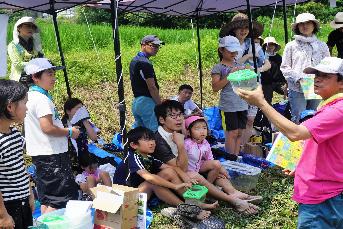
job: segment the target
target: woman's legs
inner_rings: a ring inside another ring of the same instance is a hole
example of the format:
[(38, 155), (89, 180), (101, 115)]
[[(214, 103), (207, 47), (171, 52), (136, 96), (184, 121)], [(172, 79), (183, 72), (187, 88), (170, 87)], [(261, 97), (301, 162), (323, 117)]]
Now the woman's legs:
[(291, 90), (289, 90), (288, 95), (289, 101), (291, 108), (292, 121), (298, 124), (299, 123), (300, 115), (302, 111), (306, 110), (307, 101), (306, 103), (306, 101), (303, 93)]

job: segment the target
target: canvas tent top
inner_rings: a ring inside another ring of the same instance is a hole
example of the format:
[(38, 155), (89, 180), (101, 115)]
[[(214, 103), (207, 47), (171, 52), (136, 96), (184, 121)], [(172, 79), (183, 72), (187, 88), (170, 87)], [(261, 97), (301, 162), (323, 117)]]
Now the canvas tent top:
[[(196, 16), (203, 16), (220, 13), (231, 11), (243, 10), (247, 9), (247, 4), (245, 0), (119, 0), (118, 9), (120, 10), (132, 12), (140, 12), (153, 13), (164, 14), (168, 15), (189, 17)], [(283, 4), (283, 0), (250, 0), (250, 8), (256, 8), (268, 6), (275, 6), (275, 4), (282, 6)], [(102, 8), (108, 8), (111, 3), (111, 0), (103, 0), (92, 6)], [(286, 5), (290, 5), (296, 3), (304, 2), (307, 0), (285, 0)]]

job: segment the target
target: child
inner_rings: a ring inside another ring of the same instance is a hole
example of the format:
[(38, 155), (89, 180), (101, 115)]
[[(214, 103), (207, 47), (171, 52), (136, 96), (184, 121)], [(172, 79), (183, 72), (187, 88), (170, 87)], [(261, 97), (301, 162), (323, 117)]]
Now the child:
[(213, 67), (211, 72), (212, 78), (212, 88), (214, 92), (222, 91), (220, 93), (219, 107), (222, 118), (223, 128), (225, 131), (225, 145), (226, 151), (232, 154), (238, 155), (240, 149), (242, 132), (246, 128), (248, 104), (237, 95), (233, 90), (231, 83), (227, 79), (228, 74), (243, 68), (246, 68), (235, 61), (237, 54), (242, 50), (238, 39), (233, 36), (227, 36), (219, 39), (219, 44), (218, 53), (221, 61)]
[(314, 67), (308, 67), (304, 69), (303, 73), (308, 74), (315, 74), (314, 83), (314, 92), (323, 98), (314, 116), (299, 125), (290, 121), (277, 112), (263, 97), (263, 93), (260, 86), (256, 91), (250, 91), (238, 90), (239, 95), (249, 102), (259, 107), (271, 122), (286, 136), (292, 141), (305, 140), (303, 151), (295, 171), (286, 171), (291, 175), (295, 175), (294, 182), (294, 190), (293, 199), (299, 203), (298, 216), (298, 228), (341, 228), (343, 220), (342, 208), (343, 198), (342, 194), (343, 188), (343, 157), (341, 147), (343, 139), (343, 60), (335, 57), (325, 57), (319, 64)]
[(23, 229), (27, 228), (33, 224), (32, 217), (32, 213), (34, 210), (34, 197), (31, 191), (29, 177), (26, 171), (23, 155), (25, 140), (17, 129), (11, 126), (15, 123), (22, 123), (26, 114), (27, 90), (23, 84), (10, 80), (5, 80), (1, 79), (0, 82), (0, 169), (0, 228), (14, 228)]
[[(181, 176), (187, 175), (180, 170), (174, 170), (172, 167), (165, 164), (151, 156), (155, 149), (155, 137), (152, 131), (144, 127), (138, 127), (128, 132), (128, 142), (130, 149), (125, 159), (118, 167), (114, 176), (114, 183), (126, 185), (138, 188), (140, 192), (144, 192), (148, 194), (148, 200), (153, 193), (161, 200), (170, 205), (176, 206), (184, 202), (169, 189), (175, 190), (175, 192), (181, 196), (184, 193), (185, 189), (191, 187), (192, 183), (182, 183)], [(217, 207), (217, 202), (213, 204), (203, 204), (199, 207), (211, 209)], [(196, 183), (194, 180), (190, 182)]]
[(190, 85), (184, 84), (179, 87), (178, 96), (175, 96), (170, 99), (178, 101), (184, 106), (184, 112), (185, 116), (188, 116), (193, 114), (196, 115), (196, 114), (201, 116), (202, 112), (199, 108), (193, 101), (191, 98), (193, 93), (193, 89)]
[(64, 128), (52, 98), (48, 91), (53, 89), (56, 81), (55, 75), (55, 71), (63, 68), (54, 66), (45, 58), (37, 58), (30, 60), (24, 69), (29, 76), (29, 82), (31, 85), (28, 93), (27, 112), (24, 123), (25, 127), (26, 144), (27, 154), (32, 157), (32, 161), (36, 168), (38, 197), (41, 204), (41, 211), (43, 214), (60, 208), (64, 208), (69, 200), (78, 198), (77, 186), (72, 175), (71, 165), (68, 153), (68, 137), (75, 139), (78, 137), (80, 132), (77, 127)]
[(214, 159), (211, 150), (210, 146), (206, 139), (208, 132), (208, 127), (206, 122), (204, 118), (199, 116), (191, 116), (185, 120), (185, 125), (189, 137), (185, 141), (185, 148), (187, 152), (188, 156), (188, 171), (192, 173), (192, 172), (207, 173), (207, 180), (211, 183), (223, 188), (224, 192), (230, 195), (235, 195), (239, 198), (251, 202), (259, 203), (262, 199), (262, 196), (250, 196), (246, 194), (240, 192), (234, 189), (229, 181), (230, 178), (227, 171), (221, 166), (220, 162)]
[(98, 168), (98, 166), (97, 162), (93, 159), (91, 154), (87, 152), (79, 156), (79, 163), (81, 167), (84, 171), (83, 170), (82, 174), (77, 175), (75, 181), (79, 184), (81, 189), (86, 195), (83, 196), (85, 196), (90, 195), (93, 200), (94, 197), (90, 189), (94, 187), (99, 183), (103, 184), (107, 186), (111, 187), (112, 185), (111, 179), (108, 172), (102, 171)]

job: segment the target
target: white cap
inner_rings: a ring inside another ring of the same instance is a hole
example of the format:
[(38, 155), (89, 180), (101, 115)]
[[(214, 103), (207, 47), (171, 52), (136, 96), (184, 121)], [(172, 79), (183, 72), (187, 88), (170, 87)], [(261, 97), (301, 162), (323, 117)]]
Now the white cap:
[(54, 66), (48, 59), (44, 58), (37, 58), (30, 60), (28, 63), (25, 67), (25, 71), (27, 75), (31, 75), (48, 69), (59, 70), (64, 69), (64, 66)]
[(333, 74), (337, 74), (337, 73), (343, 76), (343, 59), (342, 59), (335, 57), (325, 57), (319, 64), (314, 67), (309, 67), (305, 68), (303, 72), (306, 74), (314, 74), (318, 72)]
[(228, 51), (233, 52), (239, 52), (241, 51), (241, 47), (239, 41), (236, 37), (232, 36), (224, 36), (226, 37), (219, 38), (219, 47), (225, 47)]

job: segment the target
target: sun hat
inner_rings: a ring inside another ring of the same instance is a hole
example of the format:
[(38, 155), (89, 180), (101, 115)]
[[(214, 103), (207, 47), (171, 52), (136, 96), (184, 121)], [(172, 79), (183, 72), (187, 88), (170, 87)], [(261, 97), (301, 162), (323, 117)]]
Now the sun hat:
[(196, 116), (191, 116), (186, 119), (185, 120), (185, 128), (188, 129), (190, 125), (194, 122), (198, 120), (204, 120), (205, 122), (205, 118), (200, 116), (198, 116), (194, 115)]
[(338, 12), (335, 16), (333, 21), (330, 22), (330, 26), (335, 29), (337, 29), (343, 27), (343, 12)]
[(264, 40), (264, 42), (262, 46), (265, 50), (267, 48), (265, 47), (269, 44), (267, 43), (271, 43), (275, 45), (276, 45), (275, 52), (279, 51), (281, 48), (280, 44), (278, 43), (274, 37), (266, 37)]
[[(238, 13), (233, 17), (231, 21), (223, 25), (219, 33), (219, 37), (224, 37), (230, 35), (231, 35), (232, 31), (238, 28), (247, 27), (249, 26), (249, 19), (247, 15), (242, 13)], [(254, 20), (252, 24), (253, 26), (252, 38), (256, 38), (262, 35), (263, 31), (264, 28), (262, 24), (255, 21)]]
[(305, 68), (303, 72), (306, 74), (314, 74), (318, 72), (320, 72), (332, 74), (339, 74), (343, 76), (343, 59), (335, 57), (325, 57), (319, 64), (313, 67), (309, 67)]
[(228, 51), (233, 52), (237, 52), (241, 51), (241, 47), (239, 41), (236, 37), (232, 36), (224, 36), (226, 37), (219, 38), (219, 47), (225, 47)]
[(318, 31), (320, 28), (320, 24), (318, 20), (317, 20), (313, 14), (309, 13), (301, 13), (303, 14), (299, 14), (296, 18), (296, 21), (291, 26), (294, 33), (296, 29), (298, 24), (301, 23), (307, 22), (310, 21), (314, 22), (317, 29)]
[(31, 75), (48, 69), (59, 70), (66, 68), (63, 66), (55, 66), (46, 58), (36, 58), (31, 60), (30, 60), (25, 67), (25, 71), (27, 75)]
[(166, 43), (162, 41), (155, 35), (146, 35), (146, 36), (142, 38), (141, 43), (141, 44), (145, 44), (150, 43), (158, 45), (163, 45)]

